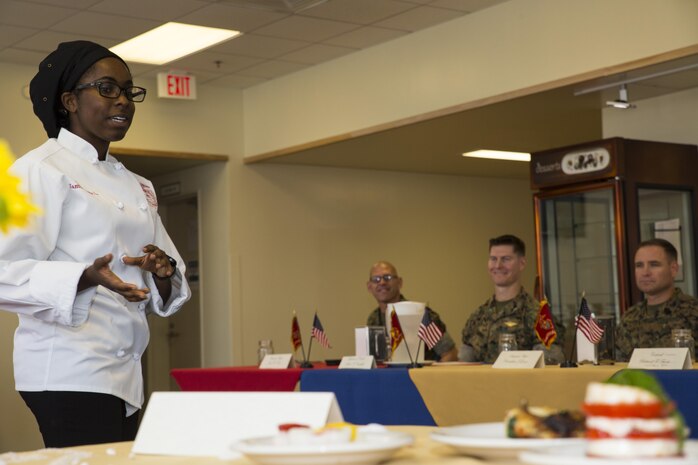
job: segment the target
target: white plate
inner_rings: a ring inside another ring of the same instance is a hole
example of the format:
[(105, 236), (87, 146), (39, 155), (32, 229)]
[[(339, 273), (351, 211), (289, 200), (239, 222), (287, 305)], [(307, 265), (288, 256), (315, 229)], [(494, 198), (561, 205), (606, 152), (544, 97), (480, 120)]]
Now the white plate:
[(522, 452), (519, 457), (520, 461), (524, 463), (536, 465), (694, 465), (698, 464), (698, 441), (694, 440), (690, 440), (685, 442), (684, 457), (647, 458), (629, 459), (620, 459), (585, 457), (585, 444), (562, 448), (544, 449), (533, 451)]
[(256, 462), (263, 465), (371, 465), (387, 459), (401, 448), (412, 444), (414, 440), (411, 435), (398, 432), (387, 431), (383, 432), (360, 433), (354, 442), (342, 444), (314, 445), (275, 445), (272, 437), (249, 439), (238, 442), (233, 448)]
[(496, 422), (492, 423), (483, 423), (439, 428), (431, 434), (432, 440), (449, 445), (466, 454), (487, 458), (516, 458), (521, 451), (546, 447), (566, 447), (571, 445), (584, 444), (585, 439), (577, 438), (543, 439), (519, 439), (506, 437), (504, 422)]

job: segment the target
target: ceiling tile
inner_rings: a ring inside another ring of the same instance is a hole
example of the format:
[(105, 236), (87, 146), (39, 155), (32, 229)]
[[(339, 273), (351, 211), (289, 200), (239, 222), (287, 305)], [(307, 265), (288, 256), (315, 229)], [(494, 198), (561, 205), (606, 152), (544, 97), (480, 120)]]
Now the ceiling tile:
[(413, 32), (425, 28), (450, 20), (463, 15), (464, 13), (456, 10), (436, 8), (429, 6), (422, 6), (412, 9), (386, 20), (376, 23), (375, 26), (380, 26)]
[(256, 35), (257, 34), (244, 34), (233, 39), (225, 42), (210, 49), (211, 51), (257, 57), (271, 59), (307, 46), (311, 43), (306, 42), (279, 38)]
[(267, 80), (266, 78), (243, 76), (236, 74), (231, 75), (227, 75), (213, 79), (214, 80), (207, 81), (207, 84), (214, 86), (226, 87), (245, 88), (258, 84)]
[(38, 30), (34, 29), (0, 24), (0, 47), (7, 47), (17, 43), (25, 39), (38, 32)]
[(56, 32), (48, 30), (44, 30), (24, 40), (17, 43), (15, 47), (18, 48), (41, 52), (47, 54), (56, 49), (58, 44), (62, 42), (78, 40), (86, 40), (96, 42), (106, 47), (110, 47), (117, 44), (120, 41), (113, 39), (106, 39), (89, 35), (70, 33)]
[(249, 32), (255, 29), (288, 16), (287, 14), (259, 9), (251, 8), (243, 8), (231, 6), (223, 4), (211, 4), (191, 13), (178, 18), (178, 21), (193, 24), (237, 30), (244, 32)]
[(249, 67), (264, 61), (263, 59), (259, 58), (208, 52), (201, 52), (167, 64), (165, 68), (189, 70), (189, 69), (206, 71), (223, 74), (234, 72), (241, 69)]
[(0, 19), (4, 25), (23, 26), (33, 28), (46, 28), (78, 12), (78, 10), (39, 4), (9, 0), (0, 0)]
[(179, 0), (175, 1), (167, 0), (121, 0), (117, 1), (109, 0), (104, 0), (92, 6), (89, 10), (94, 12), (105, 13), (120, 15), (127, 14), (130, 16), (136, 16), (128, 12), (135, 12), (141, 18), (163, 21), (172, 21), (178, 17), (192, 12), (209, 4), (198, 0)]
[[(220, 77), (224, 74), (220, 73), (208, 72), (200, 70), (189, 70), (185, 73), (195, 77), (198, 85)], [(180, 74), (182, 74), (184, 70), (178, 70), (161, 67), (157, 67), (144, 73), (139, 76), (142, 79), (151, 79), (156, 81), (159, 73), (176, 71)], [(149, 95), (157, 96), (157, 88), (153, 85), (152, 88), (148, 86)]]
[(334, 0), (303, 11), (300, 14), (304, 16), (349, 22), (366, 25), (385, 19), (415, 7), (415, 5), (393, 0)]
[(7, 48), (0, 50), (0, 62), (5, 62), (28, 65), (33, 66), (38, 68), (38, 64), (46, 57), (45, 53), (22, 50), (11, 48)]
[(305, 48), (292, 52), (281, 57), (283, 60), (308, 64), (317, 64), (322, 62), (331, 60), (340, 56), (356, 51), (356, 49), (320, 44), (314, 44)]
[(432, 2), (436, 0), (398, 0), (398, 1), (406, 3), (416, 4), (420, 4), (423, 5), (432, 3)]
[(100, 2), (100, 0), (21, 0), (27, 3), (36, 3), (44, 5), (52, 5), (82, 10), (87, 8)]
[(435, 7), (458, 10), (469, 13), (490, 7), (508, 0), (435, 0), (428, 5)]
[(406, 31), (369, 26), (365, 26), (360, 28), (324, 41), (326, 44), (352, 48), (362, 49), (384, 42), (388, 41), (406, 34)]
[(153, 76), (155, 75), (154, 71), (160, 71), (160, 67), (143, 63), (128, 62), (128, 66), (135, 81), (139, 78), (149, 77), (149, 73), (153, 72)]
[(129, 39), (133, 37), (160, 25), (160, 23), (156, 21), (97, 13), (87, 12), (80, 12), (52, 26), (50, 30), (101, 37), (106, 37), (123, 40)]
[(291, 16), (254, 31), (258, 34), (297, 40), (312, 42), (320, 42), (329, 38), (342, 34), (359, 27), (358, 25), (342, 22), (313, 18), (298, 16)]
[(297, 71), (306, 67), (307, 66), (301, 64), (275, 60), (271, 60), (266, 62), (262, 63), (240, 71), (237, 74), (244, 76), (250, 76), (270, 79), (274, 78)]

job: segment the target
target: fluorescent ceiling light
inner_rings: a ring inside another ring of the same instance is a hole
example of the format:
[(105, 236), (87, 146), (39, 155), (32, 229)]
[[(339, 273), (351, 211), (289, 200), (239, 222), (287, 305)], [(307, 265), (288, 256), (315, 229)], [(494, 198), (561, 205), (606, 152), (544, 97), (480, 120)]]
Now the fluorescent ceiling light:
[(191, 25), (180, 23), (170, 22), (126, 41), (109, 49), (126, 61), (161, 65), (189, 55), (233, 38), (241, 34), (239, 31)]
[(464, 157), (484, 158), (489, 159), (503, 160), (518, 161), (530, 162), (530, 153), (514, 152), (505, 151), (487, 150), (478, 150), (476, 151), (468, 152), (463, 154)]

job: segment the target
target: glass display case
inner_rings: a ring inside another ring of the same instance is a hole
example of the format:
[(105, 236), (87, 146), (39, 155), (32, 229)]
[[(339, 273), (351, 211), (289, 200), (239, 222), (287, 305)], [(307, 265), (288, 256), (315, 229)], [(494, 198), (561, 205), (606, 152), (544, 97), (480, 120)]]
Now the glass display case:
[(666, 238), (680, 250), (680, 271), (676, 284), (685, 292), (695, 295), (696, 287), (695, 253), (696, 247), (696, 194), (698, 188), (698, 150), (695, 146), (615, 138), (531, 154), (531, 182), (535, 192), (536, 257), (542, 292), (549, 300), (553, 313), (561, 319), (567, 328), (572, 327), (583, 293), (594, 315), (618, 323), (625, 309), (643, 297), (634, 282), (633, 262), (634, 252), (641, 241), (656, 237)]

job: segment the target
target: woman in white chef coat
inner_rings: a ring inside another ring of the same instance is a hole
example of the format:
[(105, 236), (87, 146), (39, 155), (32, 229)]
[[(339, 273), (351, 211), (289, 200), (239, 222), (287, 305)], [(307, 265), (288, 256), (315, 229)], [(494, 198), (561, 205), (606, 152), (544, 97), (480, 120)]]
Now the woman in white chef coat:
[(88, 41), (64, 42), (43, 60), (29, 87), (33, 108), (50, 137), (44, 144), (19, 158), (11, 169), (42, 211), (28, 228), (0, 236), (0, 308), (17, 313), (20, 321), (14, 339), (14, 364), (16, 388), (36, 418), (47, 448), (130, 440), (137, 434), (138, 412), (144, 400), (141, 361), (149, 339), (147, 312), (169, 317), (191, 297), (182, 260), (163, 227), (157, 211), (157, 199), (151, 182), (129, 171), (108, 153), (110, 142), (124, 139), (133, 119), (136, 103), (144, 100), (146, 89), (134, 86), (128, 65), (106, 48)]

